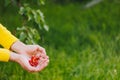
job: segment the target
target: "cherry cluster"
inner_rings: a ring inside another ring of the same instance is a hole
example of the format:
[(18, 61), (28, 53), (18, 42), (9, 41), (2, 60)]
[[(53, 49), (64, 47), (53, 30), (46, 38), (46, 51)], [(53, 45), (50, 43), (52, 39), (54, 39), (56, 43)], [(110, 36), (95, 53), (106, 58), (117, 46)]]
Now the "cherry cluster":
[(38, 57), (34, 55), (33, 55), (29, 61), (30, 65), (34, 67), (36, 67), (38, 65), (40, 58), (41, 57)]

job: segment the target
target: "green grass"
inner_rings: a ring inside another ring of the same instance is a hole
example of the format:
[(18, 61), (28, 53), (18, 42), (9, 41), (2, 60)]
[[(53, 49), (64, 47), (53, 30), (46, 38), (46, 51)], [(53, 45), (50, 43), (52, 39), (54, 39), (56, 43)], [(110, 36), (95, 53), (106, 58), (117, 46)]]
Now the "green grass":
[[(48, 67), (44, 70), (42, 72), (36, 73), (29, 73), (25, 71), (17, 64), (12, 62), (6, 63), (0, 62), (0, 80), (118, 80), (120, 79), (119, 74), (120, 76), (120, 63), (119, 65), (120, 59), (120, 17), (119, 13), (120, 9), (120, 4), (118, 0), (114, 0), (110, 2), (109, 0), (105, 0), (99, 4), (87, 9), (82, 9), (83, 6), (77, 3), (75, 4), (60, 5), (58, 4), (51, 4), (47, 3), (42, 9), (45, 15), (47, 23), (50, 27), (50, 31), (44, 34), (45, 37), (42, 45), (45, 47), (50, 58), (50, 62)], [(18, 17), (13, 16), (16, 21), (15, 24), (19, 26), (19, 19), (16, 18)], [(11, 19), (12, 18), (8, 19), (8, 23), (6, 25), (12, 25), (14, 24), (10, 23)]]

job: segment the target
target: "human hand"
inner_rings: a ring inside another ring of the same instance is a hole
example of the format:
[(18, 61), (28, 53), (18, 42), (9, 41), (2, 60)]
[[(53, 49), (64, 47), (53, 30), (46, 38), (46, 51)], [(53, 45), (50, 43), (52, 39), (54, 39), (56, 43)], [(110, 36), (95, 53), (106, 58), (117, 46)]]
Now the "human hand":
[(42, 58), (40, 59), (38, 65), (34, 67), (30, 65), (29, 61), (30, 59), (31, 58), (27, 56), (22, 54), (17, 54), (13, 52), (11, 52), (10, 55), (10, 61), (12, 61), (16, 62), (21, 65), (21, 67), (28, 71), (29, 72), (38, 72), (45, 68), (48, 64), (49, 60), (50, 59), (43, 58), (45, 59)]
[[(19, 55), (20, 57), (14, 61), (18, 62), (25, 70), (32, 72), (33, 70), (33, 72), (36, 71), (40, 71), (45, 68), (48, 64), (49, 62), (49, 58), (46, 54), (46, 53), (45, 49), (37, 45), (26, 45), (23, 43), (19, 41), (17, 41), (11, 46), (11, 50), (16, 52), (20, 54)], [(31, 62), (28, 61), (30, 61), (30, 57), (31, 59), (33, 55), (36, 56), (41, 56), (41, 59), (39, 61), (38, 66), (36, 66), (36, 67), (31, 65)], [(39, 69), (37, 70), (32, 69), (35, 68), (34, 67)]]
[(40, 55), (45, 58), (48, 58), (48, 55), (47, 57), (46, 52), (44, 48), (40, 46), (36, 45), (26, 45), (23, 43), (19, 41), (17, 41), (11, 46), (11, 50), (21, 54), (24, 54), (29, 56), (36, 55)]

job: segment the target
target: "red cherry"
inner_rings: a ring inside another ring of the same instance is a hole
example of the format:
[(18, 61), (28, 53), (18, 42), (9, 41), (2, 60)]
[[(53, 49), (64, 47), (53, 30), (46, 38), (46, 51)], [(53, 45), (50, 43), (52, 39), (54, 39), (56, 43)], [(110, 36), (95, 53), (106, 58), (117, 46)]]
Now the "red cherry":
[(30, 59), (29, 61), (30, 65), (33, 66), (34, 66), (34, 64)]
[(29, 61), (30, 65), (36, 67), (38, 64), (38, 60), (39, 62), (40, 58), (35, 56), (34, 54)]

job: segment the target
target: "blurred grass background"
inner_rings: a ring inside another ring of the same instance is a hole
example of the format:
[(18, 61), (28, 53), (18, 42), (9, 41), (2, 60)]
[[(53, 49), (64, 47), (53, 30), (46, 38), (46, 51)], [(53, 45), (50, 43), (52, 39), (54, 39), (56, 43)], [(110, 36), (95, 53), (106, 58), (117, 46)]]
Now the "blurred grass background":
[[(120, 1), (118, 0), (104, 0), (97, 4), (91, 7), (85, 8), (85, 5), (91, 1), (78, 3), (79, 2), (71, 2), (68, 3), (52, 2), (57, 0), (50, 0), (50, 1), (46, 1), (46, 2), (45, 6), (41, 6), (41, 8), (45, 16), (45, 19), (50, 28), (49, 32), (45, 32), (41, 34), (45, 36), (44, 37), (41, 41), (40, 45), (45, 47), (48, 55), (49, 55), (50, 59), (50, 61), (49, 65), (46, 69), (41, 72), (37, 73), (29, 73), (25, 71), (17, 64), (12, 62), (6, 63), (0, 62), (0, 80), (118, 80), (120, 79), (119, 74), (120, 76), (120, 64), (119, 66), (120, 58), (120, 5)], [(15, 7), (10, 5), (6, 8), (2, 3), (2, 1), (0, 1), (0, 3), (2, 7), (0, 7), (0, 22), (4, 25), (13, 33), (15, 32), (16, 27), (17, 27), (21, 26), (22, 20), (21, 22), (21, 18), (18, 13), (18, 9)], [(33, 7), (35, 6), (34, 4)]]

